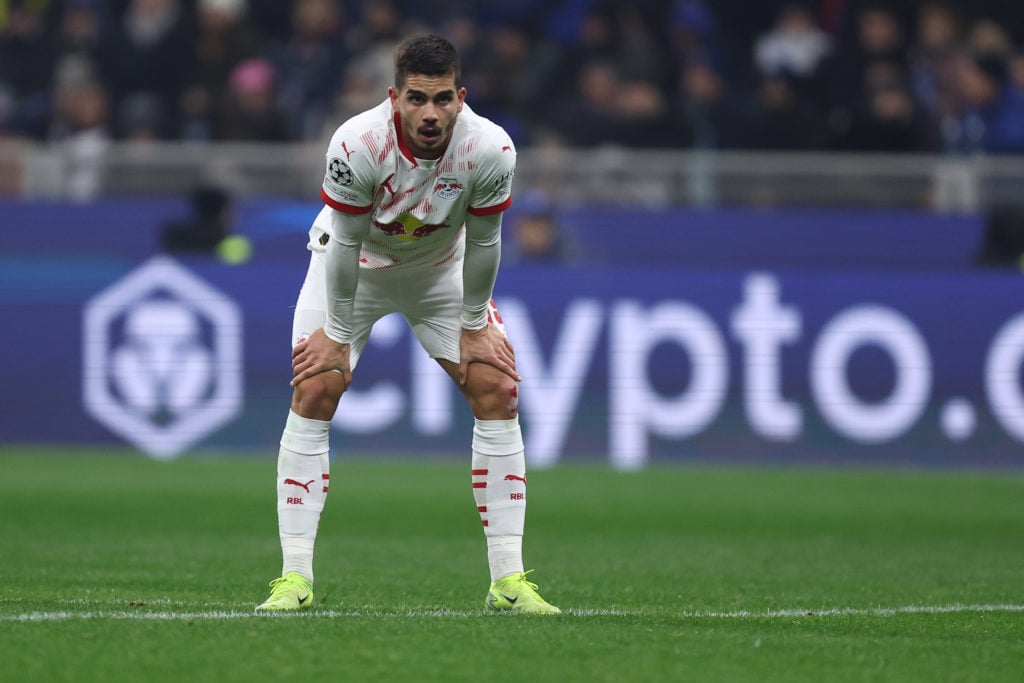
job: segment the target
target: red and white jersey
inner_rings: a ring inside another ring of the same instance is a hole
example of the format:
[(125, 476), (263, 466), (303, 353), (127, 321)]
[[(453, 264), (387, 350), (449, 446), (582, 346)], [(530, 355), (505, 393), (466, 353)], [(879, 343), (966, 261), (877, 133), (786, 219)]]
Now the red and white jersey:
[(517, 156), (511, 139), (502, 128), (464, 105), (456, 120), (451, 141), (440, 160), (424, 160), (415, 158), (401, 140), (399, 114), (386, 99), (382, 104), (346, 121), (333, 135), (326, 154), (326, 172), (320, 196), (327, 205), (314, 222), (314, 229), (330, 233), (330, 208), (349, 214), (371, 214), (372, 224), (362, 246), (360, 260), (362, 267), (377, 269), (440, 265), (460, 257), (464, 248), (464, 225), (466, 214), (490, 215), (504, 211), (511, 203), (511, 185)]

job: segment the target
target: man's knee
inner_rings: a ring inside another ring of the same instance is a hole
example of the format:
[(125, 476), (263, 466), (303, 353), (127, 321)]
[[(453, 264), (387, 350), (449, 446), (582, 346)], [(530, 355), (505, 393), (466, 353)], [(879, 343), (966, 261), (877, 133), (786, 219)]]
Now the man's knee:
[(341, 396), (347, 388), (347, 383), (341, 373), (331, 372), (324, 372), (309, 378), (303, 381), (294, 388), (291, 410), (301, 416), (323, 420), (331, 420), (334, 414)]
[(518, 415), (518, 384), (510, 376), (491, 366), (480, 364), (471, 365), (466, 387), (466, 393), (476, 416), (485, 419), (512, 419)]

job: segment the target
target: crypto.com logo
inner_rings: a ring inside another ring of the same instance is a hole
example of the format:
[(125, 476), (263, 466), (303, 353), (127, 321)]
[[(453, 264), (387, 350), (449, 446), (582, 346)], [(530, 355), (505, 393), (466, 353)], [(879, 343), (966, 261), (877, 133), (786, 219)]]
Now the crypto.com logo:
[(83, 337), (83, 398), (86, 411), (105, 426), (156, 459), (166, 460), (174, 457), (234, 417), (242, 405), (242, 329), (240, 312), (233, 301), (170, 259), (156, 256), (90, 300), (85, 306)]

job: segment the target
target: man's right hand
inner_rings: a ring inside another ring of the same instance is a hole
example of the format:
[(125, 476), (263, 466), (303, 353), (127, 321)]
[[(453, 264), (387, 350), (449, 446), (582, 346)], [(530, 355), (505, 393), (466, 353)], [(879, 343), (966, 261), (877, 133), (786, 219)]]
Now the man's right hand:
[(346, 387), (351, 380), (350, 355), (350, 345), (339, 343), (327, 337), (321, 328), (312, 333), (308, 339), (296, 345), (292, 352), (292, 364), (294, 377), (290, 383), (293, 387), (312, 376), (325, 372), (334, 371), (340, 372)]

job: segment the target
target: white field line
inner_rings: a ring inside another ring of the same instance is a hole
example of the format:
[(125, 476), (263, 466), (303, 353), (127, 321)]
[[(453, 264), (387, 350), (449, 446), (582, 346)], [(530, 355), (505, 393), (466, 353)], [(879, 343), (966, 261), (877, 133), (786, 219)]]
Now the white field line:
[[(373, 617), (396, 618), (455, 618), (476, 617), (492, 614), (482, 610), (470, 611), (440, 609), (436, 610), (411, 610), (396, 612), (377, 611), (371, 608), (348, 610), (313, 610), (309, 612), (268, 615), (256, 615), (253, 611), (223, 610), (197, 611), (147, 611), (133, 607), (129, 610), (119, 609), (104, 609), (76, 611), (31, 612), (18, 614), (0, 614), (0, 622), (32, 623), (83, 620), (193, 621), (208, 620), (235, 620), (257, 618), (358, 618)], [(744, 620), (788, 619), (802, 617), (815, 617), (869, 616), (882, 617), (910, 614), (1024, 613), (1024, 605), (1007, 604), (955, 605), (923, 605), (865, 608), (787, 609), (757, 611), (684, 611), (677, 614), (684, 619), (719, 619)], [(577, 617), (642, 616), (649, 614), (638, 610), (569, 609), (566, 614)]]

